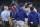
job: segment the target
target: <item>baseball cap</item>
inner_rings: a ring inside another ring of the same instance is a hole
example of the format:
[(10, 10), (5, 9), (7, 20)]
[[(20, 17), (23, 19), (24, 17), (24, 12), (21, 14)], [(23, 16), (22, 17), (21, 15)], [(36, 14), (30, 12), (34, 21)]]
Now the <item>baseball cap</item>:
[(13, 3), (12, 6), (16, 5), (17, 4)]
[(24, 4), (20, 4), (20, 7), (26, 6)]
[(32, 4), (32, 2), (29, 2), (28, 5)]

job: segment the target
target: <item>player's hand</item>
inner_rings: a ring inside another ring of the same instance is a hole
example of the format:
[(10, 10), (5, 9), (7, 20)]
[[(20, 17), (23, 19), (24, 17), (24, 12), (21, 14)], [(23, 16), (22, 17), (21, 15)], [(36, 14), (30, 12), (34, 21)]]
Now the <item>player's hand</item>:
[(28, 27), (30, 27), (29, 25)]
[(26, 6), (28, 3), (25, 3)]
[(13, 25), (12, 22), (11, 25)]
[(25, 23), (26, 24), (27, 24), (26, 20)]

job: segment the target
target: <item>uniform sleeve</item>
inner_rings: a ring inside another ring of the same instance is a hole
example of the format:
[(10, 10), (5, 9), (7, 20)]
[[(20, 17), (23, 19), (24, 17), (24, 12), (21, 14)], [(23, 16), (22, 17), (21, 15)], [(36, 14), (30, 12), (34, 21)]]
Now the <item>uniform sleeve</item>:
[(30, 8), (26, 8), (25, 10), (28, 14), (30, 12)]
[(10, 16), (11, 18), (12, 14), (10, 11)]
[(39, 16), (37, 14), (37, 20), (39, 24)]
[(30, 25), (30, 13), (28, 16), (28, 25)]
[(17, 19), (17, 12), (16, 10), (15, 19)]
[(30, 12), (30, 8), (26, 8), (25, 11), (27, 12), (27, 16)]
[(28, 18), (26, 11), (25, 13), (25, 18)]
[(8, 17), (10, 17), (10, 12), (8, 12)]
[(37, 12), (37, 10), (38, 9), (34, 8), (34, 11)]

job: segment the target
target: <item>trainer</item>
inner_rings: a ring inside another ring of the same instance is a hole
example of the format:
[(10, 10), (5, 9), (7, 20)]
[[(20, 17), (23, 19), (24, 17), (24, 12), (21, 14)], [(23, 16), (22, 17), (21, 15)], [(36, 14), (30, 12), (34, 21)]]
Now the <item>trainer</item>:
[(12, 26), (12, 23), (10, 17), (10, 12), (8, 10), (8, 6), (4, 6), (4, 12), (3, 10), (1, 14), (2, 20), (4, 23), (5, 27), (10, 27), (9, 25), (9, 21)]

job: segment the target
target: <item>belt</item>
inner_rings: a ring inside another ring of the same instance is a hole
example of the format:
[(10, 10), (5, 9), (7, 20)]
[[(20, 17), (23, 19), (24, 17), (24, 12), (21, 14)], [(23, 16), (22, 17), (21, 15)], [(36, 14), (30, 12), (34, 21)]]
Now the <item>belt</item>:
[(14, 18), (16, 17), (12, 17), (10, 18)]
[(4, 22), (10, 22), (8, 21), (1, 21)]
[(19, 21), (23, 21), (21, 20), (16, 20)]
[(16, 20), (13, 18), (11, 18), (11, 20)]
[(11, 19), (14, 20), (16, 19)]

